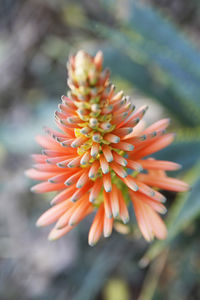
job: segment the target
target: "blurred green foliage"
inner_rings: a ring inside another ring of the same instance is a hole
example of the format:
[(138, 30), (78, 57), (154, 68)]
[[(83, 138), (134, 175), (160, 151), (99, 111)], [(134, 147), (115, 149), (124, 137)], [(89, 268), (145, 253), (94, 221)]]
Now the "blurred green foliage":
[[(107, 300), (128, 299), (150, 300), (169, 299), (195, 300), (200, 298), (199, 274), (200, 264), (199, 256), (200, 192), (200, 52), (181, 31), (152, 6), (138, 3), (140, 1), (95, 1), (58, 1), (55, 6), (54, 1), (34, 2), (18, 4), (11, 0), (6, 2), (5, 11), (9, 17), (6, 25), (2, 23), (2, 28), (8, 26), (6, 33), (0, 40), (1, 55), (5, 64), (0, 89), (2, 98), (0, 137), (0, 158), (2, 162), (2, 182), (7, 184), (7, 194), (10, 189), (12, 174), (23, 173), (25, 159), (36, 147), (33, 136), (41, 132), (43, 125), (52, 126), (53, 112), (56, 108), (59, 95), (65, 92), (66, 86), (64, 65), (68, 54), (82, 47), (91, 53), (101, 48), (105, 55), (104, 65), (109, 67), (113, 76), (122, 85), (147, 98), (152, 99), (164, 109), (165, 116), (170, 115), (172, 120), (172, 130), (177, 133), (176, 141), (169, 147), (156, 154), (157, 158), (175, 161), (183, 165), (178, 175), (192, 185), (188, 193), (177, 195), (170, 193), (166, 195), (169, 200), (167, 219), (169, 233), (168, 238), (165, 242), (156, 241), (151, 245), (147, 245), (140, 237), (135, 225), (133, 216), (130, 234), (124, 236), (114, 233), (110, 240), (101, 243), (94, 249), (89, 249), (86, 243), (86, 232), (89, 224), (78, 229), (78, 253), (76, 259), (68, 269), (60, 268), (59, 273), (52, 273), (47, 289), (40, 295), (23, 296), (23, 289), (20, 284), (13, 284), (16, 290), (9, 294), (5, 284), (0, 283), (5, 287), (0, 294), (1, 299), (14, 299), (12, 293), (17, 294), (19, 299), (71, 299), (76, 300), (103, 299)], [(27, 214), (31, 214), (32, 220), (37, 218), (42, 208), (37, 206), (32, 195), (20, 190), (15, 198), (24, 198), (23, 209), (27, 206), (27, 199), (31, 199)], [(22, 35), (24, 28), (29, 28), (29, 34)], [(14, 27), (21, 38), (16, 41), (15, 32)], [(28, 183), (24, 183), (24, 189), (28, 189)], [(8, 196), (6, 201), (15, 201)], [(12, 48), (12, 51), (4, 50), (6, 43), (6, 49)], [(6, 232), (3, 228), (3, 237)], [(30, 232), (34, 230), (32, 225)]]

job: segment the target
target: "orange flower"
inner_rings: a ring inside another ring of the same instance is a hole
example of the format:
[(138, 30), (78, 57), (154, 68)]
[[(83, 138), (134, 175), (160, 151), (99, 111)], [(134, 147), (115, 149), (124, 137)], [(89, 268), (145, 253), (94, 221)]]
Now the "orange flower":
[(40, 193), (59, 191), (52, 201), (52, 207), (40, 217), (37, 223), (38, 226), (45, 226), (56, 222), (55, 226), (49, 235), (49, 239), (56, 239), (67, 233), (92, 211), (97, 211), (89, 232), (89, 244), (93, 245), (98, 241), (102, 234), (107, 238), (112, 232), (114, 218), (120, 219), (126, 224), (129, 220), (127, 205), (130, 199), (133, 204), (138, 224), (145, 239), (150, 241), (155, 237), (163, 240), (166, 236), (166, 228), (158, 213), (165, 213), (166, 209), (163, 204), (165, 198), (156, 188), (179, 192), (188, 190), (188, 185), (180, 180), (168, 177), (165, 172), (178, 169), (180, 165), (172, 162), (156, 160), (152, 158), (143, 159), (169, 145), (174, 140), (174, 133), (165, 134), (165, 131), (169, 124), (169, 119), (163, 119), (146, 128), (141, 120), (148, 106), (141, 107), (138, 111), (134, 111), (134, 106), (128, 97), (124, 97), (122, 91), (115, 94), (115, 87), (109, 83), (109, 70), (102, 70), (103, 55), (99, 51), (94, 58), (80, 50), (76, 56), (71, 57), (68, 65), (69, 77), (68, 84), (71, 90), (67, 97), (62, 95), (62, 102), (59, 106), (60, 111), (56, 111), (55, 120), (60, 131), (46, 129), (46, 136), (37, 136), (37, 141), (44, 149), (42, 153), (33, 155), (35, 162), (34, 168), (27, 171), (27, 175), (34, 179), (43, 181), (32, 188), (33, 192)]

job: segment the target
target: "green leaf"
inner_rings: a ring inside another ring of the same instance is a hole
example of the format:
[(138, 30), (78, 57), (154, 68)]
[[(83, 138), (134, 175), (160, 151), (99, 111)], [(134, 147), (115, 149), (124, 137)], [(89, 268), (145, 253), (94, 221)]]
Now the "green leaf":
[(155, 98), (176, 115), (177, 119), (187, 126), (200, 125), (200, 103), (199, 99), (200, 91), (200, 55), (199, 53), (183, 35), (179, 33), (175, 27), (164, 19), (159, 13), (145, 5), (137, 4), (130, 1), (129, 6), (128, 16), (125, 21), (121, 22), (116, 29), (100, 24), (93, 25), (91, 30), (99, 33), (111, 43), (112, 47), (107, 52), (105, 48), (106, 65), (108, 64), (114, 72), (129, 80), (132, 84), (146, 94)]
[(44, 134), (43, 128), (46, 126), (53, 128), (55, 127), (53, 120), (53, 116), (54, 112), (57, 108), (57, 101), (51, 102), (46, 101), (42, 101), (34, 107), (33, 113), (30, 117), (25, 127), (23, 123), (13, 124), (0, 122), (0, 147), (2, 147), (8, 151), (12, 153), (20, 153), (20, 154), (29, 152), (29, 153), (35, 149), (37, 145), (35, 140), (35, 136), (39, 134)]

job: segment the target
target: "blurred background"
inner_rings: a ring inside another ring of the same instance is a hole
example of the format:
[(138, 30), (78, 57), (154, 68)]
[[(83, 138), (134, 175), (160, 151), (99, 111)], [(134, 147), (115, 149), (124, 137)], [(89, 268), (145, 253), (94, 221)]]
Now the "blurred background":
[[(144, 1), (80, 0), (1, 0), (0, 5), (0, 192), (0, 300), (18, 299), (25, 300), (63, 300), (67, 299), (78, 300), (155, 300), (200, 299), (200, 240), (199, 236), (200, 216), (200, 18), (200, 2), (196, 0), (148, 0)], [(82, 48), (92, 54), (101, 49), (105, 54), (104, 66), (110, 67), (112, 80), (119, 90), (124, 89), (126, 94), (130, 95), (137, 106), (147, 103), (150, 107), (146, 119), (147, 123), (169, 116), (171, 120), (171, 130), (177, 133), (176, 141), (171, 146), (157, 154), (159, 158), (175, 161), (184, 165), (181, 171), (172, 174), (187, 181), (192, 186), (192, 190), (185, 194), (166, 193), (168, 212), (165, 217), (169, 232), (167, 240), (163, 242), (156, 241), (148, 245), (141, 236), (135, 223), (133, 212), (131, 225), (127, 226), (117, 223), (111, 239), (100, 241), (96, 247), (92, 248), (87, 245), (87, 233), (92, 219), (88, 218), (80, 226), (58, 241), (49, 243), (46, 238), (50, 228), (39, 229), (35, 227), (35, 222), (42, 212), (48, 208), (52, 195), (35, 195), (30, 192), (31, 181), (24, 176), (24, 170), (31, 166), (30, 154), (41, 150), (35, 143), (34, 136), (42, 131), (44, 126), (53, 126), (53, 115), (62, 94), (66, 94), (67, 88), (66, 84), (67, 74), (65, 65), (69, 54), (74, 53)]]

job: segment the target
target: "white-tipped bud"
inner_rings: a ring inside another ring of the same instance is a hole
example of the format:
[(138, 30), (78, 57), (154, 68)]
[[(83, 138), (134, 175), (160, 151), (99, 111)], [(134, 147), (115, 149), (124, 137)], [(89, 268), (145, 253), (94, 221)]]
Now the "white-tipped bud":
[(91, 110), (96, 113), (100, 112), (100, 108), (99, 104), (92, 104), (91, 106)]
[(90, 118), (89, 122), (91, 127), (92, 127), (92, 128), (97, 126), (98, 124), (98, 120), (95, 118)]

